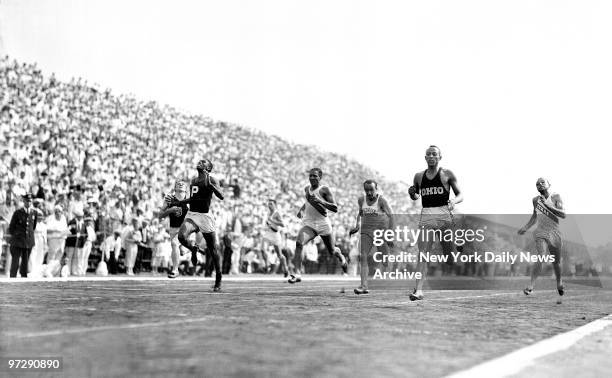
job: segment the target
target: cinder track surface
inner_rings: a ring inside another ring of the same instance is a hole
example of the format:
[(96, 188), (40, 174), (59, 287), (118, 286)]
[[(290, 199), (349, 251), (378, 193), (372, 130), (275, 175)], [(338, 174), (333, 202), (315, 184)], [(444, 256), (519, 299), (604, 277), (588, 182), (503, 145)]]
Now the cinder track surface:
[[(308, 376), (393, 376), (436, 377), (454, 373), (558, 334), (577, 328), (612, 312), (612, 290), (567, 281), (563, 305), (555, 304), (558, 296), (550, 279), (541, 279), (541, 290), (526, 298), (521, 291), (527, 280), (510, 280), (505, 289), (485, 290), (428, 290), (424, 301), (410, 302), (407, 295), (411, 283), (373, 290), (369, 296), (355, 296), (352, 291), (359, 281), (319, 278), (306, 277), (301, 284), (291, 285), (279, 279), (225, 280), (222, 293), (213, 293), (209, 279), (92, 280), (25, 282), (1, 282), (0, 287), (0, 355), (16, 357), (54, 356), (63, 358), (63, 372), (28, 373), (28, 376)], [(609, 345), (610, 331), (601, 335)]]

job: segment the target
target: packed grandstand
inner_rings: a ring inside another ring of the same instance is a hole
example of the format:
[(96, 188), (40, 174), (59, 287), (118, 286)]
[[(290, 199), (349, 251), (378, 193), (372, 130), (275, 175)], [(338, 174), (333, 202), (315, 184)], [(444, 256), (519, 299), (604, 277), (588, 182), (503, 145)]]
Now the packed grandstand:
[[(22, 193), (30, 192), (45, 201), (41, 206), (46, 215), (52, 215), (54, 207), (59, 204), (67, 220), (74, 218), (75, 211), (84, 210), (86, 218), (93, 218), (99, 242), (115, 231), (123, 229), (135, 217), (149, 224), (161, 206), (164, 194), (170, 192), (176, 179), (188, 179), (195, 175), (194, 164), (205, 156), (214, 162), (213, 175), (219, 179), (228, 195), (224, 203), (213, 206), (220, 238), (234, 230), (249, 239), (246, 245), (257, 249), (267, 213), (266, 200), (275, 198), (287, 224), (285, 231), (290, 240), (297, 232), (300, 220), (294, 216), (303, 202), (302, 191), (307, 182), (307, 170), (313, 167), (323, 168), (325, 182), (334, 192), (341, 209), (332, 219), (340, 244), (354, 223), (357, 197), (362, 193), (362, 182), (367, 178), (375, 178), (397, 211), (407, 211), (411, 204), (405, 200), (406, 184), (383, 180), (377, 172), (344, 156), (319, 150), (315, 147), (296, 144), (256, 130), (213, 120), (204, 116), (191, 114), (152, 102), (142, 102), (130, 96), (113, 94), (111, 90), (102, 90), (79, 78), (64, 82), (57, 80), (53, 74), (45, 76), (35, 64), (21, 63), (4, 56), (0, 61), (0, 136), (3, 146), (0, 152), (1, 196), (0, 215), (6, 222), (20, 202)], [(236, 219), (241, 222), (236, 231)]]

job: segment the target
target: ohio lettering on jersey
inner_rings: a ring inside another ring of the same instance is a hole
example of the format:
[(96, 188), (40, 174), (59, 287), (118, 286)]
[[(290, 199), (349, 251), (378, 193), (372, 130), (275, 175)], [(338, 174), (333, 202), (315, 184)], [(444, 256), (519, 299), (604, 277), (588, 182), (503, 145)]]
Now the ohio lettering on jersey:
[(432, 179), (427, 178), (427, 171), (424, 170), (421, 181), (420, 190), (423, 208), (429, 208), (447, 206), (450, 195), (449, 191), (445, 189), (441, 177), (442, 168), (440, 168)]
[(421, 188), (421, 196), (436, 195), (444, 194), (445, 190), (444, 187), (428, 187), (426, 188)]

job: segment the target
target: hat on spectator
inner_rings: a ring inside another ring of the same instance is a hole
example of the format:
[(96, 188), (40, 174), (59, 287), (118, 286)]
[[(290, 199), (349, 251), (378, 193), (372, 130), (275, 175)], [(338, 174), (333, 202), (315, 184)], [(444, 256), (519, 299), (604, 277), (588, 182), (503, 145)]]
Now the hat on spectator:
[(33, 197), (31, 193), (27, 193), (23, 195), (22, 194), (22, 198), (23, 200), (27, 200), (32, 201)]
[(58, 205), (55, 205), (54, 207), (54, 211), (64, 212), (63, 211), (63, 210), (62, 206)]

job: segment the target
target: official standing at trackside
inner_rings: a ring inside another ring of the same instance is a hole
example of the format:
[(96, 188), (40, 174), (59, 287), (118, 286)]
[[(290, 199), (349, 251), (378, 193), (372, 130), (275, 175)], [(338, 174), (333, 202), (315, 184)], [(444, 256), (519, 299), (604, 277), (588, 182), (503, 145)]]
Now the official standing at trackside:
[(22, 277), (27, 277), (28, 271), (28, 262), (31, 251), (35, 243), (34, 232), (40, 214), (31, 206), (32, 202), (32, 194), (26, 194), (22, 196), (24, 206), (16, 210), (13, 214), (10, 223), (7, 236), (10, 246), (10, 251), (12, 259), (10, 269), (10, 278), (16, 278), (18, 269)]

